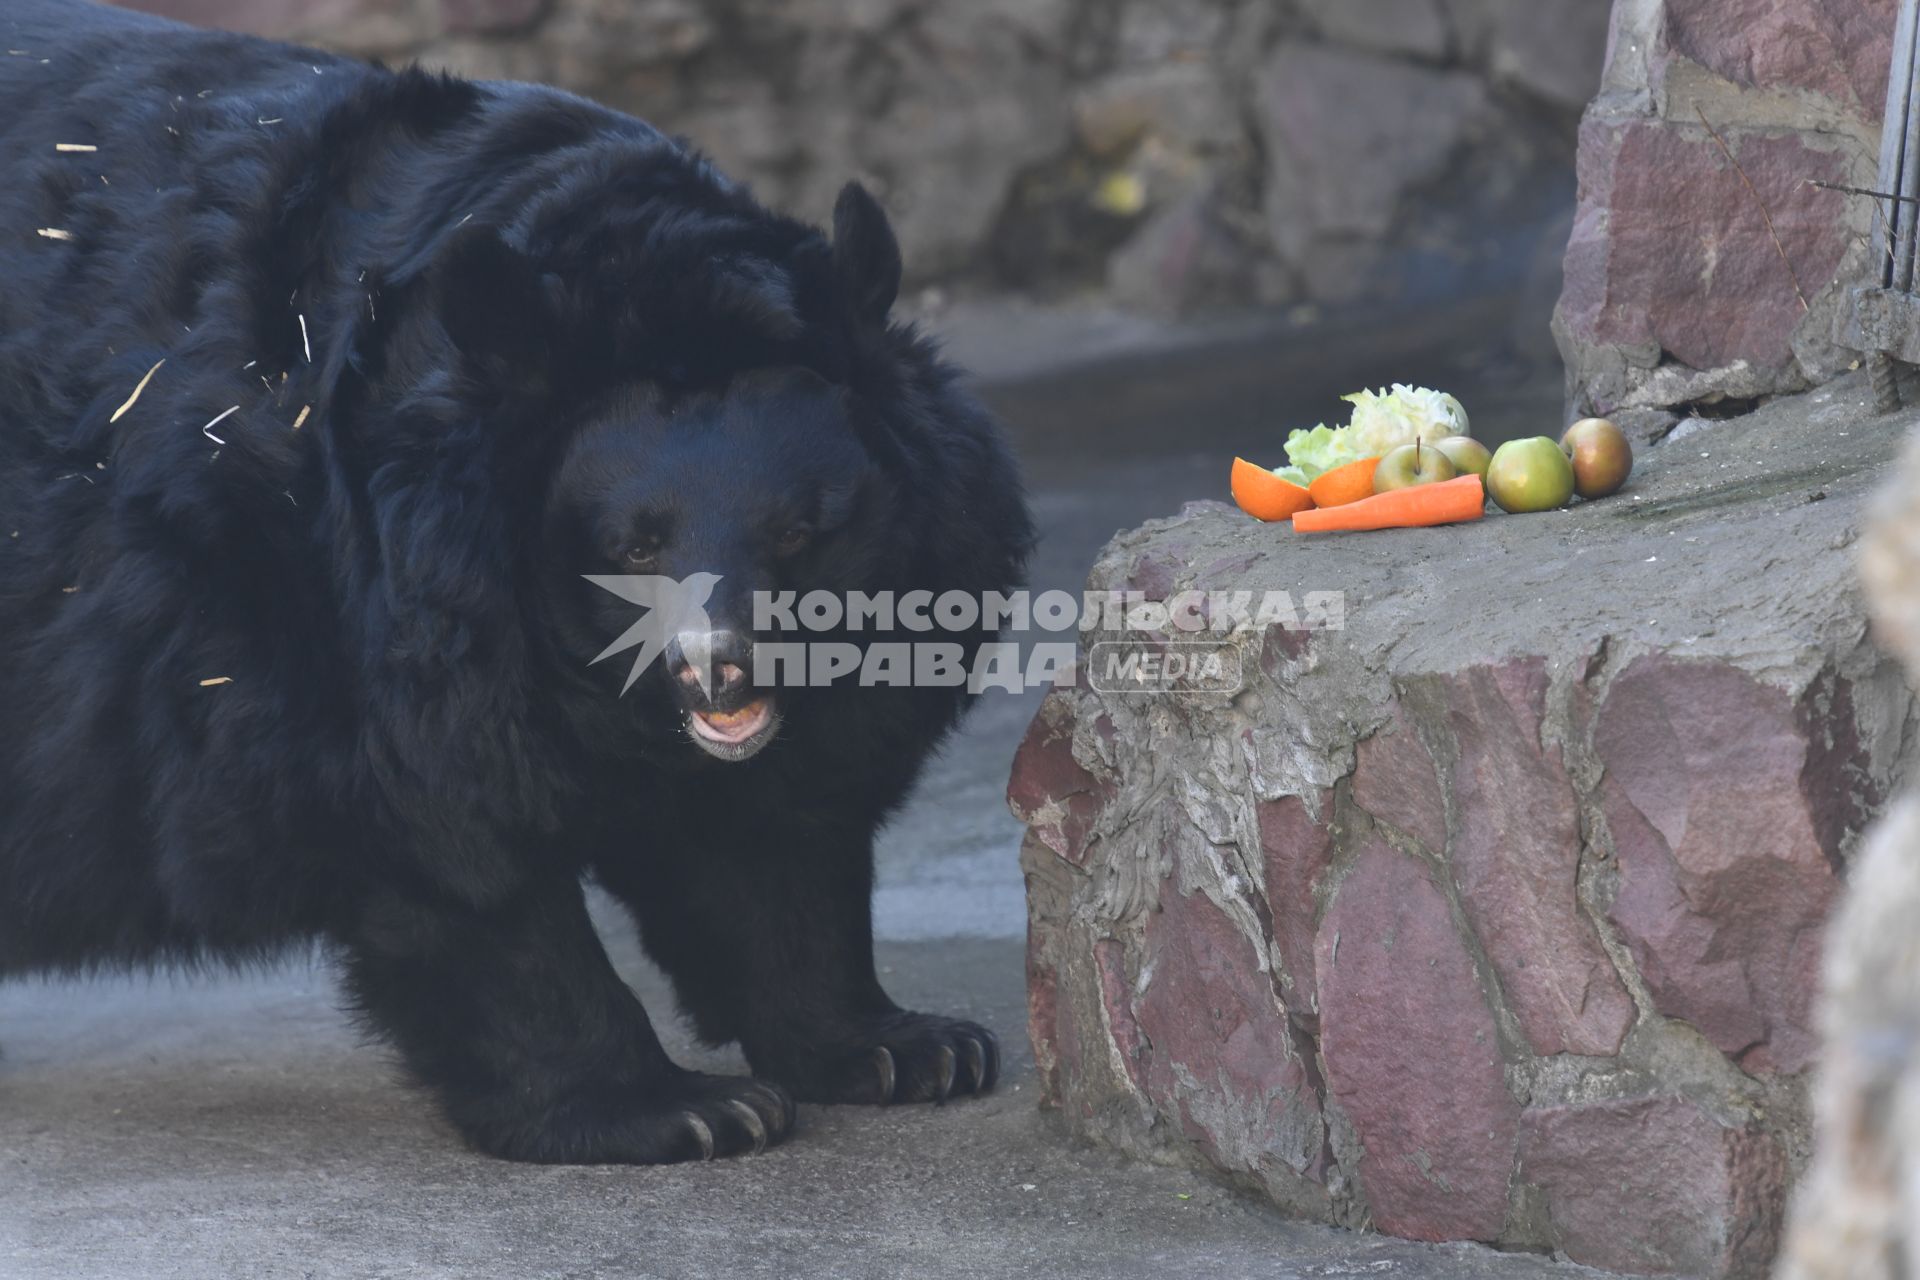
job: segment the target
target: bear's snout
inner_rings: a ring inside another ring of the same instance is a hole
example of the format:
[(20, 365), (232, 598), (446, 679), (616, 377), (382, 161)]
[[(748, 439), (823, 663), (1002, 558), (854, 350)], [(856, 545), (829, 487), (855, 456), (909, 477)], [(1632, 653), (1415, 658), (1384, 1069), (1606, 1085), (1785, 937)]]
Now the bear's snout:
[(751, 697), (752, 640), (735, 630), (679, 631), (665, 649), (668, 669), (683, 697), (695, 708), (709, 707), (723, 711), (733, 710)]
[(666, 653), (668, 669), (684, 707), (691, 739), (709, 754), (728, 761), (743, 760), (758, 752), (777, 732), (779, 724), (771, 696), (753, 688), (751, 675), (753, 646), (751, 638), (735, 630), (683, 631), (670, 640)]

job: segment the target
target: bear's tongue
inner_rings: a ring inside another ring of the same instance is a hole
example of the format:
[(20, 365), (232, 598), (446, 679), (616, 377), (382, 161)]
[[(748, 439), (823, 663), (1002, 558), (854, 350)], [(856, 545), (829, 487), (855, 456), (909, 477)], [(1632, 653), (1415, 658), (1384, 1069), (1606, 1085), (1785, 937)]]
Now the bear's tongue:
[(737, 744), (750, 738), (766, 725), (771, 713), (768, 699), (760, 698), (732, 712), (706, 711), (693, 711), (690, 717), (694, 731), (713, 741), (729, 744)]

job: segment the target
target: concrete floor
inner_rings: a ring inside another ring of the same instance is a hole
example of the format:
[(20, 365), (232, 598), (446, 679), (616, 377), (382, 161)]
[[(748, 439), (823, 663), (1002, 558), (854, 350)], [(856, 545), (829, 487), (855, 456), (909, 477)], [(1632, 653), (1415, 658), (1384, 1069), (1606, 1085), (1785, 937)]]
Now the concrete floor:
[[(520, 1167), (470, 1154), (341, 1015), (325, 963), (309, 958), (265, 974), (0, 984), (0, 1276), (8, 1280), (162, 1280), (167, 1277), (888, 1277), (950, 1271), (977, 1280), (1007, 1277), (1541, 1277), (1593, 1274), (1549, 1261), (1467, 1247), (1429, 1247), (1293, 1223), (1192, 1171), (1133, 1164), (1068, 1140), (1037, 1104), (1022, 1003), (1022, 891), (1014, 854), (1020, 833), (1001, 799), (1008, 762), (1038, 697), (990, 696), (883, 841), (877, 915), (881, 962), (895, 997), (912, 1006), (970, 1016), (998, 1029), (1011, 1059), (1000, 1093), (942, 1108), (805, 1108), (794, 1141), (759, 1158), (661, 1169)], [(1309, 422), (1340, 409), (1330, 395), (1369, 380), (1426, 376), (1518, 425), (1558, 411), (1548, 384), (1510, 378), (1469, 397), (1470, 372), (1425, 375), (1432, 347), (1458, 343), (1461, 321), (1442, 317), (1371, 340), (1372, 364), (1332, 361), (1304, 338), (1285, 359), (1268, 342), (1231, 339), (1113, 368), (1005, 385), (994, 393), (1022, 436), (1044, 536), (1034, 585), (1076, 587), (1095, 550), (1115, 529), (1224, 489), (1225, 459), (1239, 448), (1278, 458), (1277, 422)], [(692, 1047), (625, 920), (603, 908), (602, 933), (684, 1063), (740, 1071), (738, 1058)]]
[[(263, 1277), (899, 1277), (939, 1270), (972, 1277), (1395, 1276), (1529, 1280), (1575, 1270), (1469, 1247), (1433, 1248), (1291, 1223), (1192, 1172), (1139, 1165), (1068, 1142), (1035, 1106), (1033, 1068), (1022, 1037), (1020, 943), (1008, 938), (884, 944), (880, 958), (897, 995), (911, 1003), (967, 1014), (1002, 1029), (1013, 1060), (1004, 1089), (982, 1102), (894, 1110), (807, 1107), (791, 1143), (757, 1158), (670, 1168), (533, 1168), (470, 1155), (338, 1013), (327, 972), (311, 963), (262, 977), (6, 986), (0, 996), (9, 1054), (0, 1076), (0, 1274), (12, 1280), (149, 1280)], [(653, 1009), (670, 1007), (629, 932), (609, 916), (612, 948)], [(739, 1071), (737, 1058), (695, 1051), (677, 1034), (669, 1040), (684, 1062)]]

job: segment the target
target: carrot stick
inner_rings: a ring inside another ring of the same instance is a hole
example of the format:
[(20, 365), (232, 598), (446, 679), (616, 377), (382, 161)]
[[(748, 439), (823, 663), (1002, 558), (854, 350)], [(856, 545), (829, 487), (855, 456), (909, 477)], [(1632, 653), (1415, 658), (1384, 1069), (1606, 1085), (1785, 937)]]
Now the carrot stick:
[(1316, 506), (1323, 508), (1347, 504), (1372, 495), (1375, 469), (1380, 461), (1379, 457), (1371, 457), (1340, 466), (1325, 472), (1310, 482), (1309, 491)]
[(1410, 486), (1332, 508), (1321, 507), (1298, 512), (1291, 518), (1295, 532), (1315, 532), (1432, 526), (1478, 519), (1484, 514), (1485, 494), (1480, 476), (1470, 473), (1451, 480)]

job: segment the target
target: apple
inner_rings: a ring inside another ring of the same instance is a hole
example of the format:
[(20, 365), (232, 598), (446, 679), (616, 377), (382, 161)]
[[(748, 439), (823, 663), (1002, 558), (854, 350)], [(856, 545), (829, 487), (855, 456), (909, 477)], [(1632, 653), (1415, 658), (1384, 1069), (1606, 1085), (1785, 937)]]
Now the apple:
[(1374, 490), (1376, 494), (1420, 484), (1452, 479), (1458, 474), (1451, 461), (1436, 447), (1416, 440), (1413, 444), (1401, 446), (1388, 452), (1377, 465), (1374, 474)]
[(1485, 445), (1469, 436), (1457, 435), (1438, 438), (1431, 446), (1446, 456), (1460, 475), (1471, 473), (1485, 477), (1491, 460), (1491, 454)]
[(1565, 506), (1574, 492), (1573, 467), (1567, 456), (1552, 438), (1541, 436), (1505, 442), (1493, 455), (1485, 480), (1489, 496), (1505, 511), (1514, 513), (1546, 511)]
[(1575, 479), (1575, 490), (1582, 498), (1591, 499), (1609, 495), (1620, 489), (1631, 473), (1633, 460), (1630, 443), (1618, 426), (1605, 418), (1589, 418), (1578, 421), (1568, 428), (1561, 438), (1561, 447), (1570, 461)]

